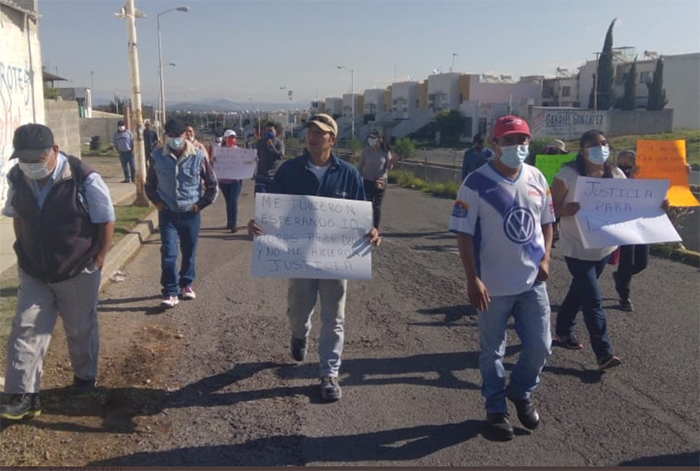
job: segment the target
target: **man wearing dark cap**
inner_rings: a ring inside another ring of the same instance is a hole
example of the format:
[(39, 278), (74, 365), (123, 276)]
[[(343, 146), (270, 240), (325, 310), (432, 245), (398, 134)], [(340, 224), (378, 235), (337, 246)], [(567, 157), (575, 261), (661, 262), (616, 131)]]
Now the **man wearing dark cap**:
[[(551, 195), (546, 179), (537, 168), (523, 163), (529, 154), (530, 130), (525, 120), (515, 116), (505, 116), (496, 121), (492, 136), (495, 152), (494, 159), (468, 175), (459, 190), (450, 221), (450, 230), (457, 233), (460, 256), (466, 274), (469, 302), (478, 311), (478, 326), (481, 350), (479, 362), (487, 419), (487, 431), (494, 440), (512, 440), (515, 433), (508, 417), (507, 399), (514, 404), (520, 424), (531, 430), (539, 427), (540, 417), (530, 398), (537, 386), (551, 346), (550, 307), (545, 282), (548, 278), (554, 217)], [(507, 385), (503, 360), (506, 348), (506, 330), (511, 315), (522, 346), (520, 356), (510, 375), (510, 381)]]
[(135, 177), (135, 169), (133, 149), (134, 145), (134, 138), (132, 132), (125, 127), (124, 121), (118, 121), (118, 127), (113, 136), (113, 147), (119, 152), (120, 160), (124, 175), (123, 183), (133, 182)]
[(78, 393), (87, 393), (95, 387), (97, 374), (99, 343), (97, 314), (98, 296), (102, 268), (112, 240), (115, 216), (109, 192), (101, 177), (78, 159), (60, 152), (50, 128), (39, 124), (27, 124), (16, 129), (13, 140), (14, 151), (11, 158), (19, 161), (8, 173), (9, 191), (3, 215), (13, 218), (19, 282), (16, 313), (7, 345), (5, 384), (7, 399), (1, 406), (1, 419), (15, 420), (39, 415), (41, 411), (39, 396), (43, 357), (47, 350), (57, 315), (61, 315), (67, 339), (70, 358), (74, 373), (73, 389)]
[(484, 146), (484, 140), (481, 134), (476, 134), (473, 138), (473, 145), (464, 153), (462, 168), (462, 181), (470, 173), (480, 167), (493, 158), (493, 151), (489, 148)]
[[(321, 327), (318, 349), (320, 360), (319, 368), (321, 398), (327, 401), (335, 401), (341, 398), (341, 389), (338, 382), (338, 377), (344, 340), (344, 326), (347, 280), (331, 279), (289, 279), (287, 314), (292, 333), (290, 349), (295, 361), (303, 361), (307, 351), (307, 341), (311, 328), (311, 319), (318, 297), (321, 301)], [(269, 189), (269, 193), (318, 196), (365, 201), (365, 194), (362, 179), (356, 168), (340, 159), (332, 150), (337, 138), (338, 128), (334, 119), (326, 114), (318, 114), (308, 119), (306, 133), (306, 153), (282, 164), (275, 174)], [(262, 235), (262, 230), (252, 219), (248, 225), (249, 235), (254, 236)], [(380, 234), (374, 227), (368, 235), (373, 245), (380, 245)]]
[(255, 192), (260, 193), (269, 192), (269, 187), (276, 172), (281, 165), (284, 157), (285, 149), (283, 141), (277, 137), (278, 132), (277, 125), (273, 122), (268, 122), (265, 127), (264, 134), (258, 141), (256, 145), (258, 160), (255, 179)]
[[(164, 129), (166, 138), (163, 146), (154, 150), (152, 154), (152, 164), (147, 173), (145, 188), (147, 196), (159, 210), (159, 226), (161, 237), (161, 262), (162, 308), (171, 308), (179, 303), (178, 293), (183, 300), (193, 300), (196, 296), (192, 286), (195, 279), (195, 258), (200, 227), (201, 210), (213, 203), (217, 195), (217, 180), (206, 155), (185, 138), (186, 122), (176, 119), (171, 119), (165, 124)], [(181, 270), (177, 271), (178, 241), (182, 253)]]

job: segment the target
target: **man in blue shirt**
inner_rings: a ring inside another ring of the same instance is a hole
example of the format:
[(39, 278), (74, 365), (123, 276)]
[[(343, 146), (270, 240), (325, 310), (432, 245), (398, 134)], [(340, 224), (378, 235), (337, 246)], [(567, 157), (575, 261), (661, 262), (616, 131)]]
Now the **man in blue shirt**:
[(464, 180), (468, 174), (472, 172), (493, 158), (494, 155), (492, 150), (488, 147), (484, 147), (484, 141), (481, 134), (476, 134), (473, 139), (473, 145), (465, 152), (462, 165), (462, 180)]
[[(292, 332), (291, 345), (291, 355), (297, 361), (303, 361), (307, 351), (307, 341), (311, 328), (310, 321), (318, 296), (321, 300), (321, 323), (319, 346), (320, 363), (319, 368), (321, 378), (320, 391), (323, 400), (332, 401), (340, 400), (341, 394), (338, 378), (344, 339), (344, 323), (347, 280), (331, 279), (289, 279), (288, 304), (288, 317)], [(338, 128), (334, 119), (326, 114), (318, 114), (308, 119), (306, 134), (306, 153), (283, 163), (274, 176), (268, 192), (281, 194), (308, 195), (365, 201), (365, 194), (362, 179), (356, 168), (332, 153), (332, 147), (337, 142)], [(252, 219), (247, 226), (251, 236), (262, 235), (262, 229)], [(373, 245), (378, 246), (381, 240), (377, 229), (373, 228), (367, 235)]]
[(114, 133), (112, 142), (114, 147), (119, 153), (120, 161), (124, 175), (123, 183), (134, 182), (135, 174), (135, 168), (133, 148), (134, 146), (134, 138), (132, 132), (126, 128), (124, 121), (118, 121), (118, 130)]

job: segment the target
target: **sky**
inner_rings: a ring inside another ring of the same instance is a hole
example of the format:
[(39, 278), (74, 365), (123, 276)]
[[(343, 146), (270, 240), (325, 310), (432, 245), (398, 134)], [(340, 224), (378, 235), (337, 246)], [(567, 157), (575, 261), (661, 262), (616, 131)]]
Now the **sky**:
[[(147, 15), (136, 22), (143, 103), (155, 103), (158, 91), (157, 14), (180, 6), (189, 6), (189, 12), (173, 11), (160, 16), (163, 62), (177, 65), (164, 67), (166, 103), (223, 99), (254, 103), (287, 103), (288, 89), (293, 91), (294, 104), (350, 93), (351, 85), (356, 93), (371, 88), (384, 88), (395, 81), (424, 80), (435, 70), (445, 72), (476, 73), (554, 76), (558, 66), (574, 71), (601, 50), (609, 21), (618, 17), (614, 30), (614, 46), (634, 46), (641, 60), (646, 49), (666, 55), (700, 52), (700, 1), (694, 0), (383, 0), (135, 0), (136, 8)], [(70, 80), (62, 86), (93, 87), (93, 96), (104, 99), (130, 94), (126, 21), (113, 16), (124, 4), (124, 0), (39, 0), (42, 61), (49, 71)], [(339, 64), (355, 71), (337, 69)]]

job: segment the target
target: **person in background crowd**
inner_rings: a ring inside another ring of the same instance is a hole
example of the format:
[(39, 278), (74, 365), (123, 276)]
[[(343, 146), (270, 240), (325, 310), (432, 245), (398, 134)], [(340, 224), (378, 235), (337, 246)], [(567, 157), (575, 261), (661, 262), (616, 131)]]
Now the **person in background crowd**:
[[(227, 223), (226, 228), (233, 233), (237, 232), (238, 201), (242, 187), (242, 180), (234, 180), (218, 178), (219, 186), (221, 192), (225, 199), (226, 207)], [(227, 148), (237, 147), (237, 136), (235, 131), (229, 129), (224, 132), (221, 147), (229, 147)], [(212, 161), (215, 173), (216, 171), (216, 157)], [(213, 155), (213, 149), (210, 149), (210, 155)]]
[(473, 138), (473, 144), (464, 154), (462, 166), (462, 181), (470, 173), (480, 167), (493, 158), (494, 154), (490, 148), (484, 146), (484, 141), (481, 134), (476, 134)]
[(158, 144), (159, 139), (156, 131), (152, 129), (150, 121), (146, 121), (144, 124), (145, 128), (143, 132), (144, 148), (147, 165), (150, 166), (151, 160), (151, 154)]
[(388, 177), (388, 173), (391, 168), (392, 160), (392, 155), (380, 134), (376, 131), (371, 131), (368, 137), (368, 146), (363, 149), (358, 166), (358, 170), (363, 178), (363, 183), (367, 200), (372, 202), (373, 214), (373, 226), (378, 229), (381, 216), (381, 206), (385, 191)]
[(264, 135), (258, 141), (256, 145), (258, 161), (257, 169), (255, 179), (255, 193), (266, 193), (277, 170), (281, 165), (284, 157), (285, 149), (283, 141), (277, 137), (278, 131), (275, 123), (269, 122), (265, 125)]
[(34, 417), (42, 413), (39, 396), (43, 359), (48, 347), (57, 318), (60, 313), (65, 332), (71, 364), (74, 373), (72, 391), (76, 395), (88, 394), (95, 389), (98, 366), (99, 336), (97, 308), (102, 268), (111, 245), (115, 222), (115, 214), (109, 191), (99, 174), (79, 160), (60, 151), (49, 128), (39, 124), (27, 124), (15, 129), (11, 159), (17, 159), (19, 163), (8, 172), (9, 189), (3, 215), (13, 219), (16, 242), (14, 246), (17, 258), (19, 283), (15, 316), (7, 342), (5, 389), (0, 415), (5, 420), (17, 420)]
[(211, 154), (204, 145), (195, 138), (195, 131), (193, 126), (188, 124), (186, 127), (185, 138), (194, 145), (194, 147), (204, 152), (207, 158), (210, 159)]
[(114, 147), (119, 153), (120, 161), (124, 175), (123, 183), (134, 182), (135, 176), (135, 165), (133, 149), (134, 143), (134, 138), (132, 132), (126, 128), (124, 121), (120, 120), (118, 123), (117, 131), (113, 134), (112, 142)]
[[(161, 262), (162, 308), (172, 308), (178, 304), (178, 287), (180, 296), (185, 300), (191, 300), (196, 298), (192, 285), (195, 279), (195, 260), (202, 210), (215, 201), (217, 194), (217, 179), (205, 154), (185, 138), (186, 124), (179, 119), (169, 119), (164, 128), (166, 137), (165, 144), (153, 152), (153, 164), (148, 172), (145, 185), (146, 195), (158, 209), (159, 227), (161, 235)], [(178, 240), (182, 254), (181, 269), (177, 272)]]

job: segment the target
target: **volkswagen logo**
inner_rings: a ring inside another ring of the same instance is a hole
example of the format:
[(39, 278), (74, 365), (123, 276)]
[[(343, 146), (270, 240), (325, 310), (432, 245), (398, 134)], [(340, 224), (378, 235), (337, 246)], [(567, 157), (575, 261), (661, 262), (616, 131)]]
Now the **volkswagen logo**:
[(522, 207), (514, 207), (504, 215), (503, 224), (504, 231), (509, 240), (517, 244), (524, 244), (530, 242), (534, 236), (536, 224), (535, 219), (532, 213), (529, 209)]

